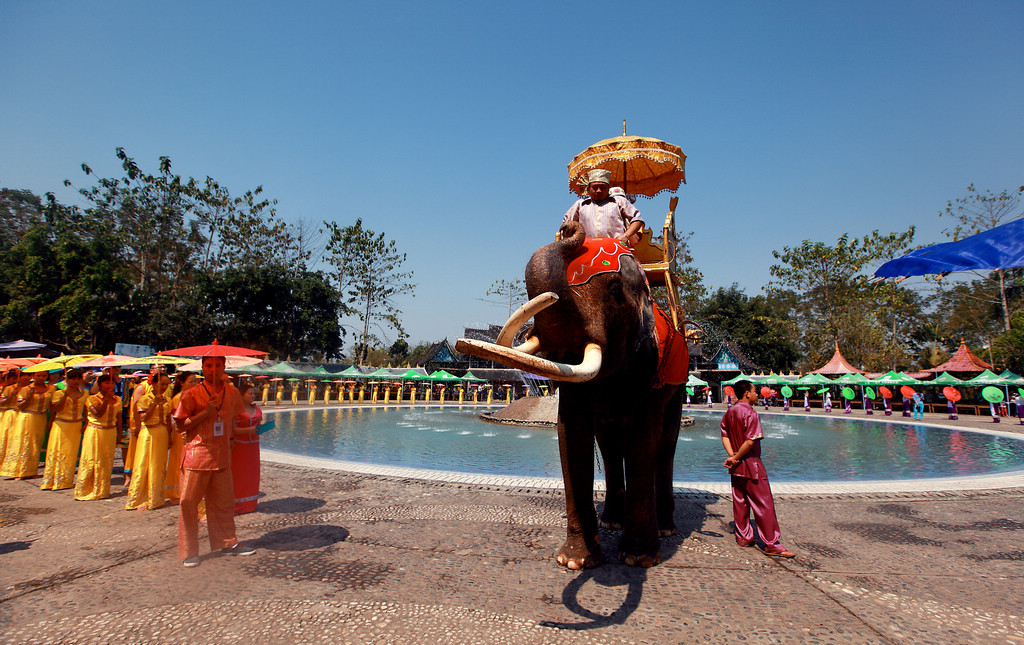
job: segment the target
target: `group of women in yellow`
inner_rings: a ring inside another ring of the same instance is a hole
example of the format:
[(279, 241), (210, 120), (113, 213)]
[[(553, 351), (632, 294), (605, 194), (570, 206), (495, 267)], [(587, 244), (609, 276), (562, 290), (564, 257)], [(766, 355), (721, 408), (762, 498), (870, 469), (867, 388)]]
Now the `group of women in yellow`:
[[(194, 372), (178, 371), (172, 380), (164, 371), (154, 371), (138, 385), (126, 380), (123, 397), (115, 394), (116, 369), (100, 375), (93, 383), (82, 370), (70, 368), (60, 383), (50, 384), (47, 372), (24, 373), (15, 367), (4, 373), (0, 389), (0, 476), (19, 480), (39, 478), (39, 462), (43, 462), (42, 490), (74, 490), (74, 500), (94, 500), (110, 498), (116, 449), (121, 446), (127, 492), (126, 509), (152, 510), (179, 502), (186, 426), (173, 418), (183, 393), (201, 383)], [(236, 515), (256, 510), (259, 488), (260, 467), (258, 426), (262, 423), (262, 413), (255, 403), (255, 389), (245, 383), (238, 388), (243, 404), (234, 424), (234, 434), (231, 438), (231, 464)], [(125, 416), (127, 420), (127, 446), (122, 443)]]

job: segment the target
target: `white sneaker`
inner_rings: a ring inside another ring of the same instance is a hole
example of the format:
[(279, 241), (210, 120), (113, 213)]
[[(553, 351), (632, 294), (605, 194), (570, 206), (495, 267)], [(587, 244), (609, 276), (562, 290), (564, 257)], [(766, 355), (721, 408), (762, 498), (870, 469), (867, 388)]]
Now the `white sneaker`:
[(198, 556), (193, 556), (183, 560), (182, 563), (183, 567), (188, 568), (192, 568), (200, 566), (200, 560)]

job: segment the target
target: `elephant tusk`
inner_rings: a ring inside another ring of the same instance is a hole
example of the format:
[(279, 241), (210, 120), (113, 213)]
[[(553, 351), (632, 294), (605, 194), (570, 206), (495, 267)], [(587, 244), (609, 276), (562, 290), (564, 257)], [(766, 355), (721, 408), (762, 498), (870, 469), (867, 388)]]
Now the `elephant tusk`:
[(512, 349), (514, 349), (523, 353), (533, 355), (537, 353), (541, 346), (540, 339), (535, 336), (531, 336), (522, 344)]
[(602, 349), (597, 343), (588, 343), (584, 351), (583, 361), (578, 365), (570, 365), (536, 357), (513, 348), (483, 341), (467, 339), (459, 339), (456, 343), (456, 351), (495, 361), (514, 368), (526, 371), (558, 381), (567, 382), (584, 382), (592, 380), (600, 371), (602, 363)]
[(497, 344), (510, 347), (515, 335), (521, 327), (525, 323), (537, 313), (557, 302), (559, 298), (557, 294), (549, 291), (535, 297), (517, 309), (509, 318), (503, 327), (497, 338)]

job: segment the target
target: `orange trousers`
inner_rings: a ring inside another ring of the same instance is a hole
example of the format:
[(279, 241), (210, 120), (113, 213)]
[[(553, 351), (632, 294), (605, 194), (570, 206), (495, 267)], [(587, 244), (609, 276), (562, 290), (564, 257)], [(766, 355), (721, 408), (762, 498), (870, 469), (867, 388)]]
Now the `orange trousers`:
[(178, 531), (178, 550), (180, 560), (199, 555), (198, 526), (198, 504), (204, 498), (206, 502), (207, 523), (210, 548), (214, 551), (233, 546), (237, 543), (234, 519), (234, 501), (232, 471), (228, 468), (219, 470), (209, 471), (181, 470), (180, 495), (180, 509)]

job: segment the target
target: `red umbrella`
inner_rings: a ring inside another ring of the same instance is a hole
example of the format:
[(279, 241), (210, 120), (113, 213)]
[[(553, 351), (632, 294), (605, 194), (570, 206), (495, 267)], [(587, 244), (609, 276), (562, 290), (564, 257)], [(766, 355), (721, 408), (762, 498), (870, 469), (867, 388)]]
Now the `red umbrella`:
[(915, 391), (909, 386), (903, 385), (905, 386), (901, 386), (900, 391), (903, 396), (908, 399), (914, 397)]
[(888, 399), (893, 398), (893, 393), (888, 387), (884, 386), (880, 386), (879, 391), (883, 398)]
[(961, 396), (960, 392), (951, 386), (946, 386), (943, 390), (943, 395), (949, 400), (955, 402), (960, 400)]
[(725, 386), (724, 391), (725, 395), (734, 398), (736, 397), (735, 392), (732, 386)]
[(761, 395), (765, 398), (769, 398), (771, 396), (772, 392), (771, 388), (767, 386), (762, 386), (760, 390)]
[(215, 339), (212, 344), (167, 350), (161, 353), (167, 355), (201, 357), (218, 357), (243, 356), (266, 355), (268, 352), (226, 345), (222, 345)]

